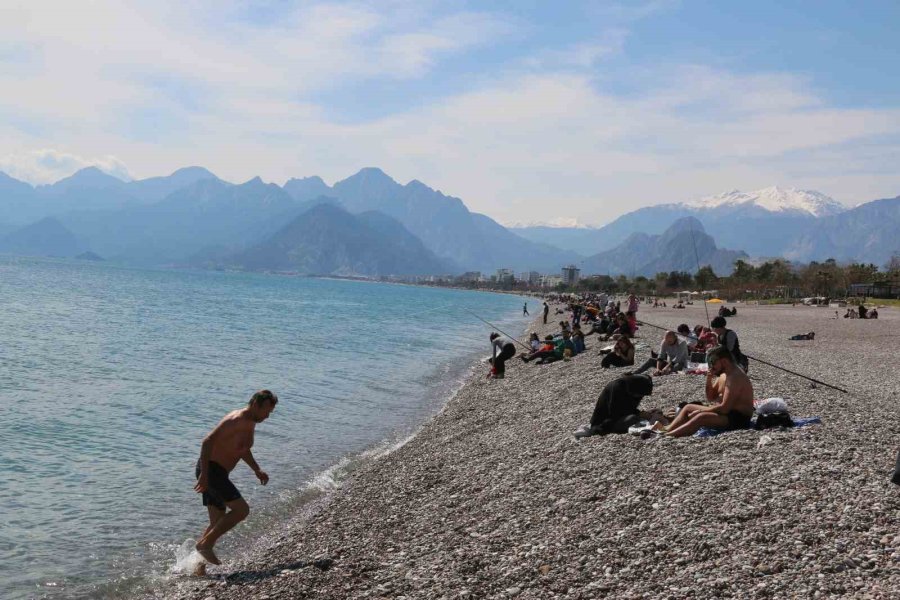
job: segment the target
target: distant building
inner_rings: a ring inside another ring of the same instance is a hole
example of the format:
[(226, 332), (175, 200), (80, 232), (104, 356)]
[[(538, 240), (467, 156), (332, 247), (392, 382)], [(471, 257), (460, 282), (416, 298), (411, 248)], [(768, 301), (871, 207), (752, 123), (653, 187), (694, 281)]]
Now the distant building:
[(477, 282), (482, 280), (482, 275), (480, 271), (469, 271), (471, 272), (466, 272), (459, 276), (458, 280), (465, 282)]
[(515, 275), (512, 269), (498, 269), (496, 275), (497, 282), (501, 284), (508, 283), (515, 283)]
[(569, 265), (562, 268), (561, 279), (562, 277), (562, 282), (566, 285), (573, 285), (579, 281), (579, 277), (580, 269), (573, 265)]
[(526, 279), (529, 285), (540, 285), (541, 279), (542, 277), (540, 273), (535, 271), (530, 271), (525, 279)]
[(890, 281), (879, 281), (881, 282), (861, 283), (850, 284), (847, 295), (856, 296), (880, 298), (900, 298), (900, 281), (888, 282)]
[(555, 275), (543, 275), (540, 282), (541, 287), (549, 288), (553, 288), (563, 282), (562, 277)]

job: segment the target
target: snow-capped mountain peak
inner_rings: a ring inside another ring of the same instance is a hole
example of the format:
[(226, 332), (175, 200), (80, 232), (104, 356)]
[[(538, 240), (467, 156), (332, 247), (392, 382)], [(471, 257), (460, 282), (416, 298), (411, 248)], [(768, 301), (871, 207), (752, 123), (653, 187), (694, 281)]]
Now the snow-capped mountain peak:
[(743, 192), (736, 190), (702, 198), (684, 203), (688, 207), (704, 209), (751, 204), (772, 212), (784, 212), (791, 211), (808, 213), (816, 217), (830, 216), (845, 211), (846, 207), (828, 196), (815, 191), (774, 186), (751, 192)]

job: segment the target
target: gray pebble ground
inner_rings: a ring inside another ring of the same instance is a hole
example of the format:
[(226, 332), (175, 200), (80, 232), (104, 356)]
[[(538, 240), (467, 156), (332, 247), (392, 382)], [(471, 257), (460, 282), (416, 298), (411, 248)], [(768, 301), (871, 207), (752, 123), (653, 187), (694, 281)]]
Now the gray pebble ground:
[[(483, 380), (481, 370), (412, 441), (388, 456), (366, 465), (312, 517), (299, 517), (269, 534), (259, 552), (219, 573), (239, 573), (229, 579), (184, 579), (156, 594), (171, 598), (395, 598), (806, 598), (811, 597), (900, 598), (900, 488), (889, 481), (900, 439), (897, 403), (900, 381), (896, 371), (900, 310), (884, 308), (878, 321), (834, 319), (834, 309), (784, 306), (764, 307), (738, 305), (739, 316), (729, 319), (747, 353), (849, 389), (847, 396), (753, 362), (750, 369), (757, 397), (784, 396), (794, 416), (820, 416), (824, 424), (796, 430), (742, 431), (711, 438), (641, 440), (624, 434), (575, 439), (571, 432), (588, 421), (600, 389), (623, 370), (600, 371), (599, 342), (590, 339), (588, 351), (571, 361), (542, 366), (511, 361), (505, 380)], [(673, 375), (657, 379), (654, 394), (641, 405), (663, 407), (703, 398), (703, 376)], [(638, 317), (668, 327), (706, 322), (702, 304), (682, 310), (642, 307)], [(661, 332), (644, 326), (638, 333), (640, 362), (659, 341)], [(816, 331), (814, 342), (788, 342), (789, 335)], [(315, 558), (330, 560), (303, 567)]]

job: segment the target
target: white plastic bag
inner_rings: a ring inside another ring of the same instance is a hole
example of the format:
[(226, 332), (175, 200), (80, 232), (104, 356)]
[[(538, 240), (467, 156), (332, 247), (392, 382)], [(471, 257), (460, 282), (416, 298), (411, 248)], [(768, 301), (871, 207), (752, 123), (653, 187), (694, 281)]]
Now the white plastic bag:
[(762, 415), (780, 412), (787, 413), (788, 409), (787, 402), (782, 398), (778, 397), (775, 397), (755, 402), (755, 410), (758, 415)]

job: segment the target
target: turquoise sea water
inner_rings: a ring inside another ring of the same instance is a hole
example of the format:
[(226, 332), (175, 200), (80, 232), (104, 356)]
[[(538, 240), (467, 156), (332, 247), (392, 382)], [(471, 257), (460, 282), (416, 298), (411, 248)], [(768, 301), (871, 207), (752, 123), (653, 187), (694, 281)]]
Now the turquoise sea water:
[(358, 282), (228, 273), (140, 270), (74, 262), (0, 257), (0, 599), (117, 597), (169, 576), (177, 548), (202, 530), (206, 514), (191, 486), (201, 438), (226, 412), (243, 406), (254, 390), (268, 386), (282, 399), (271, 418), (259, 426), (254, 454), (272, 482), (260, 487), (248, 468), (240, 464), (232, 477), (255, 511), (250, 520), (222, 541), (221, 555), (234, 558), (259, 530), (300, 501), (316, 476), (344, 458), (410, 433), (456, 389), (476, 358), (489, 353), (488, 328), (466, 312), (466, 307), (514, 334), (522, 330), (521, 298), (503, 295)]

